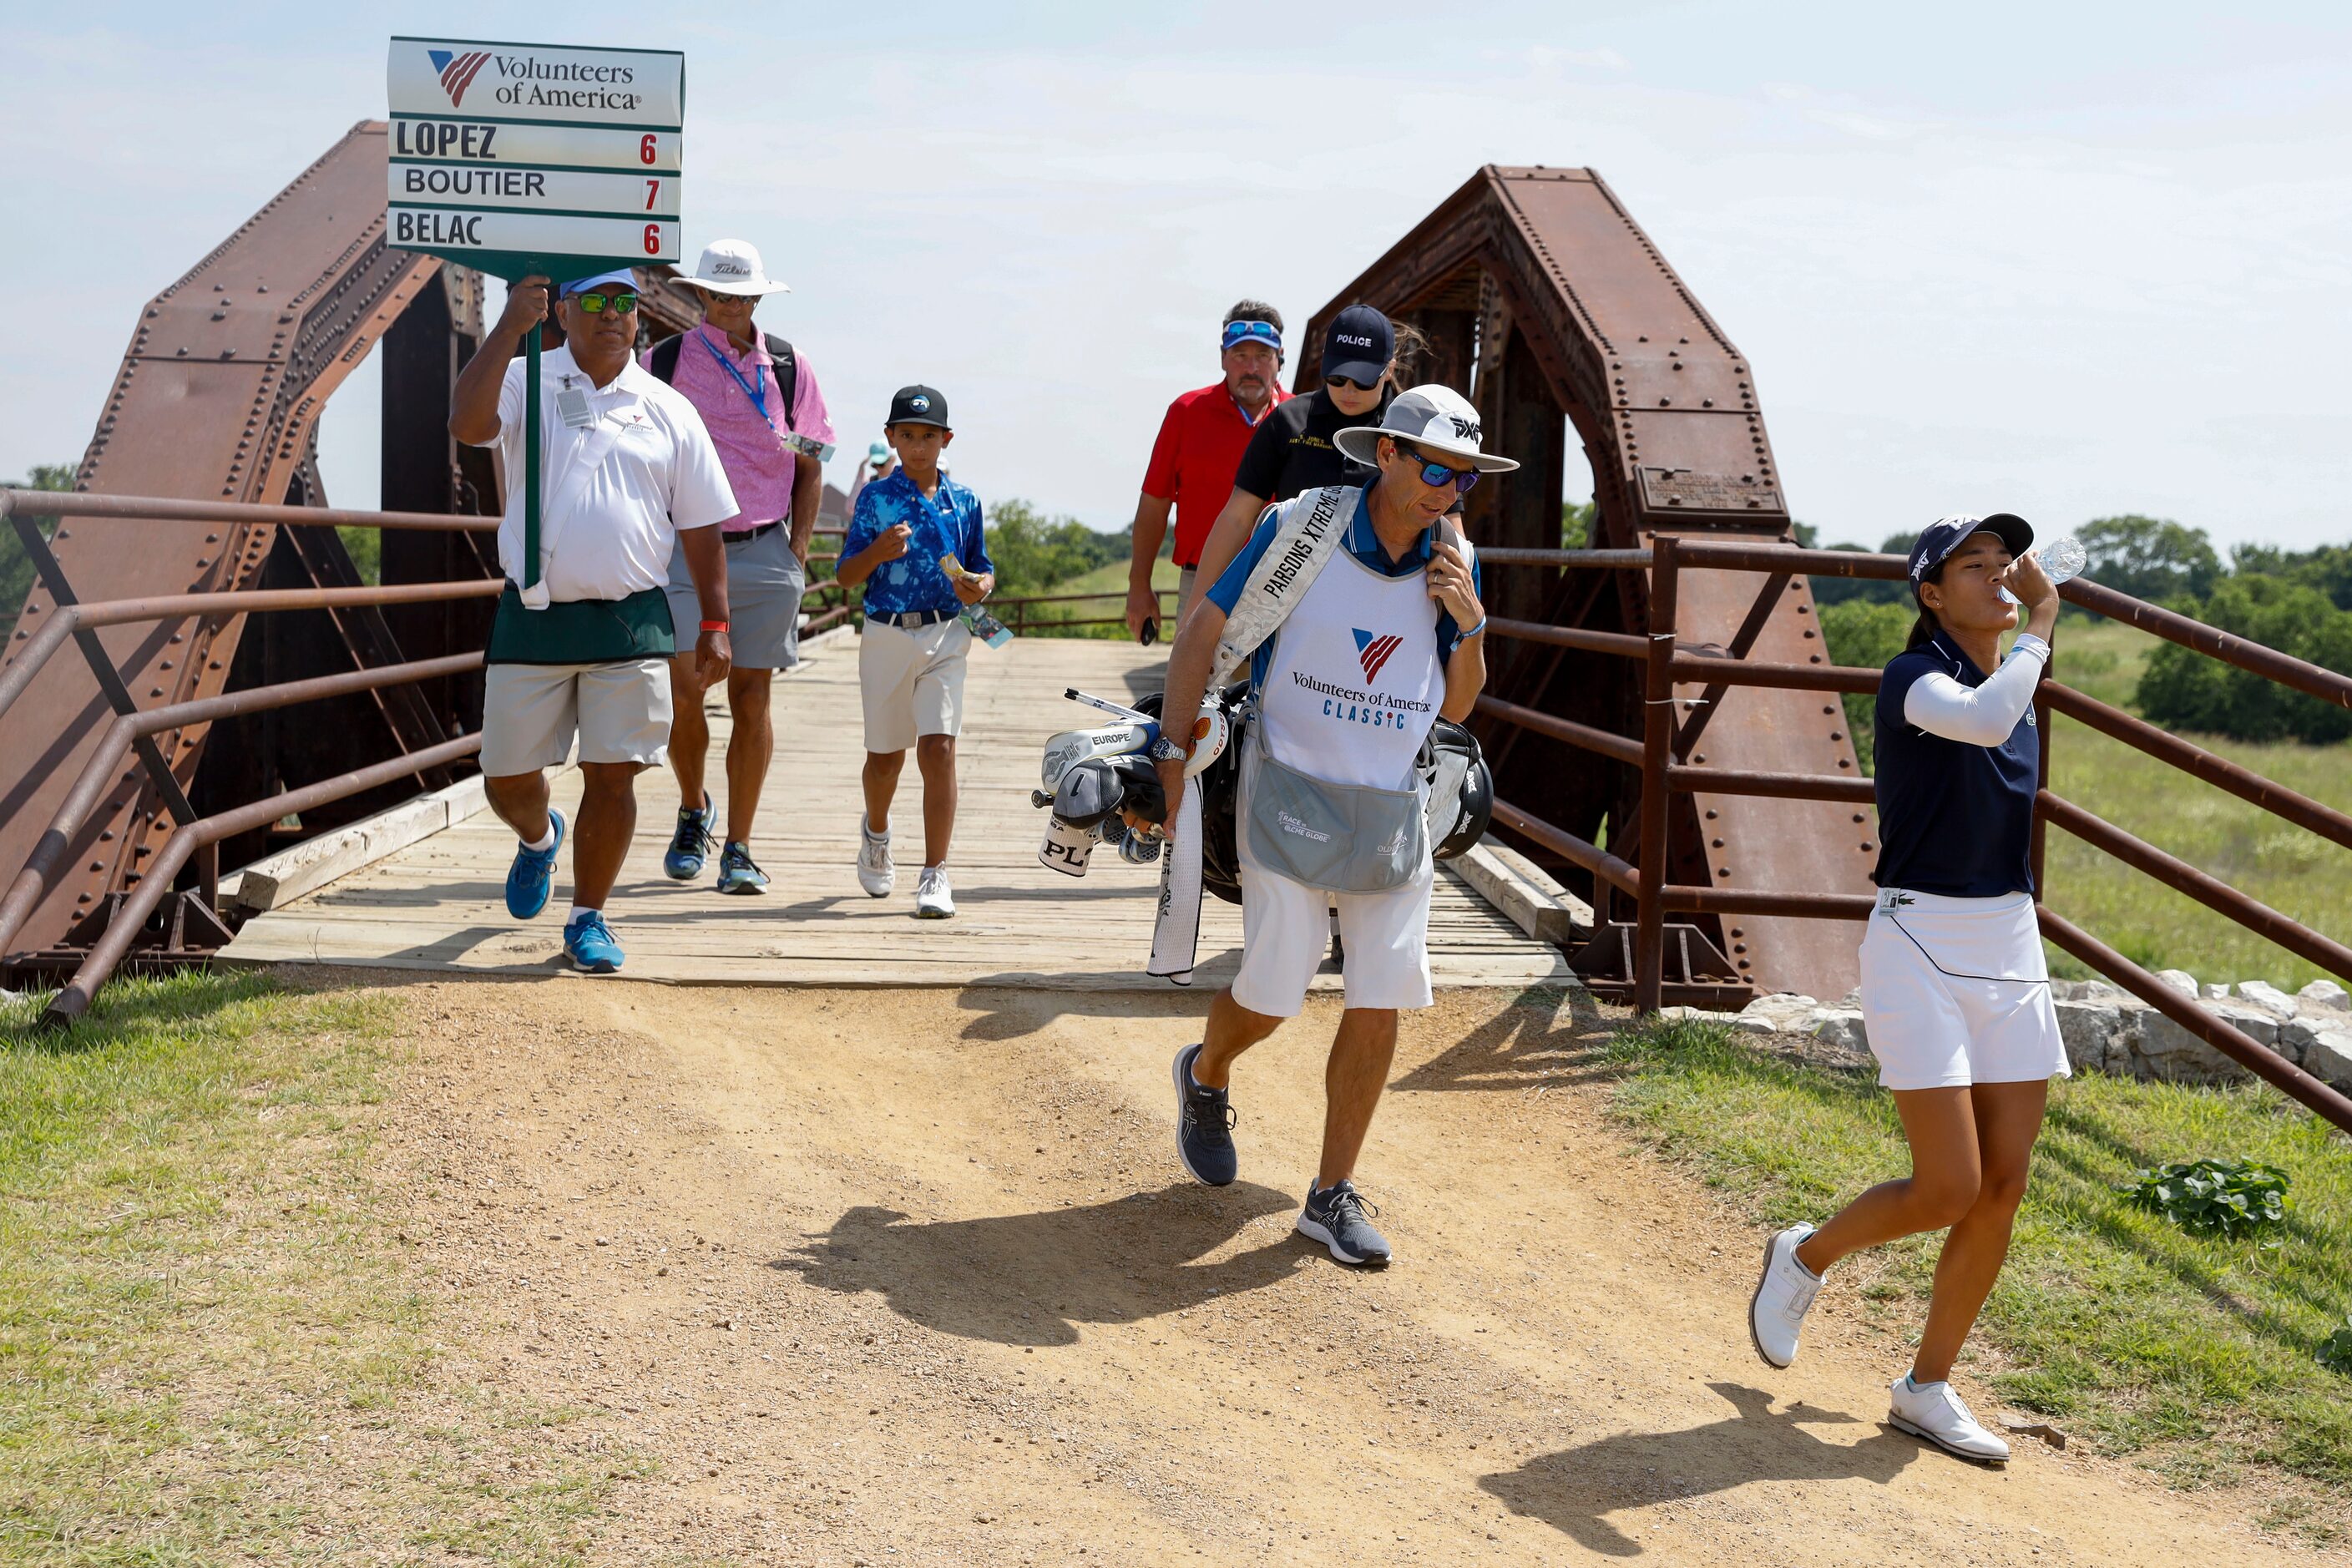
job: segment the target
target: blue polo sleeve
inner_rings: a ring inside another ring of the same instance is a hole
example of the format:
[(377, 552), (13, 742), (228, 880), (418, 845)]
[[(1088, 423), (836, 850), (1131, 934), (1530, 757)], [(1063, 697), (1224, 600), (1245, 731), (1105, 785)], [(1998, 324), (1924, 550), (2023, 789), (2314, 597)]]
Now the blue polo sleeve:
[(877, 537), (883, 527), (877, 508), (879, 486), (869, 484), (860, 489), (854, 508), (853, 517), (840, 547), (840, 556), (845, 559), (864, 550)]
[(978, 574), (992, 574), (995, 570), (985, 543), (983, 512), (976, 496), (967, 490), (961, 498), (965, 505), (966, 515), (959, 558), (967, 570)]
[(1250, 575), (1268, 551), (1277, 528), (1283, 503), (1265, 508), (1248, 541), (1205, 595), (1226, 615), (1230, 616)]

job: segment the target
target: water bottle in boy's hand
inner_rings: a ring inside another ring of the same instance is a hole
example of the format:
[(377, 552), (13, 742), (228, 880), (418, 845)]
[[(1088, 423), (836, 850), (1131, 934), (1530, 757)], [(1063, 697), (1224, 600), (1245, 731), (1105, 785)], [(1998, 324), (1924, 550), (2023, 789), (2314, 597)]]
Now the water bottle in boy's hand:
[(992, 649), (1001, 649), (1013, 640), (1013, 634), (988, 611), (977, 605), (964, 607), (960, 616), (974, 637)]

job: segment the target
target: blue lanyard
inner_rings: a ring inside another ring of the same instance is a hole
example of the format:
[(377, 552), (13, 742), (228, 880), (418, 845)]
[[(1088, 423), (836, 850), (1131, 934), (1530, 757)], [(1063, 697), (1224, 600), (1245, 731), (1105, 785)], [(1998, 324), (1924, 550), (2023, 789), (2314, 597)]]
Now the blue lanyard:
[(699, 340), (714, 360), (724, 369), (754, 405), (764, 423), (768, 421), (764, 399), (765, 383), (761, 368), (754, 363), (754, 381), (747, 381), (734, 364), (716, 349), (706, 337)]

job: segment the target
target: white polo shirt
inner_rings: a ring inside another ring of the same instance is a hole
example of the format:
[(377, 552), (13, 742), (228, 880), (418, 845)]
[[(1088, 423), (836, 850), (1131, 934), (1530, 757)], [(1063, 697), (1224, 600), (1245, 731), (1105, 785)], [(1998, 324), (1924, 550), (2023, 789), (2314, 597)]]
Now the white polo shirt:
[[(601, 389), (593, 384), (566, 345), (541, 356), (541, 574), (552, 601), (615, 600), (667, 584), (677, 531), (711, 526), (737, 514), (737, 503), (707, 427), (691, 402), (631, 360)], [(501, 568), (513, 583), (523, 584), (526, 359), (518, 357), (507, 367), (500, 394), (499, 435), (506, 467), (507, 509), (497, 537)], [(571, 392), (584, 394), (589, 419), (583, 426), (565, 422), (561, 402)]]

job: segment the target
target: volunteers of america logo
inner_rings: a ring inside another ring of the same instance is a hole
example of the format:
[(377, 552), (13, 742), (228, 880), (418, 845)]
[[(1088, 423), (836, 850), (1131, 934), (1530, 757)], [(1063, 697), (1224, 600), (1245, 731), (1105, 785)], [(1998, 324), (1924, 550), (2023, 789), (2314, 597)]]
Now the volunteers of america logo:
[(466, 91), (491, 58), (488, 51), (471, 51), (462, 54), (442, 49), (427, 50), (429, 59), (439, 75), (439, 79), (454, 108), (461, 107)]
[(1378, 674), (1401, 644), (1401, 637), (1393, 634), (1380, 635), (1359, 628), (1350, 628), (1359, 652), (1358, 656), (1368, 683), (1376, 680)]
[(1376, 853), (1384, 858), (1393, 857), (1401, 853), (1406, 843), (1407, 830), (1405, 826), (1400, 825), (1393, 835), (1378, 847)]

